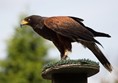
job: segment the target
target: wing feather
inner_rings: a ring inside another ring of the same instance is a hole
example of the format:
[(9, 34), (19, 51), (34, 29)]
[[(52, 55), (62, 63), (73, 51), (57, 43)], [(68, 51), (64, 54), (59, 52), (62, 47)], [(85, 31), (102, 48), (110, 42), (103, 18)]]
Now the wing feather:
[(51, 17), (44, 20), (44, 23), (46, 27), (52, 30), (61, 35), (65, 36), (74, 40), (78, 40), (91, 41), (95, 42), (99, 44), (100, 44), (98, 41), (93, 38), (94, 36), (90, 31), (85, 28), (80, 24), (71, 18), (66, 16), (59, 16), (61, 17), (57, 16), (59, 17)]
[(110, 35), (105, 33), (99, 32), (96, 31), (91, 28), (88, 27), (83, 24), (82, 21), (85, 21), (83, 19), (75, 17), (69, 16), (71, 18), (80, 24), (87, 29), (92, 33), (93, 33), (94, 37), (112, 37)]

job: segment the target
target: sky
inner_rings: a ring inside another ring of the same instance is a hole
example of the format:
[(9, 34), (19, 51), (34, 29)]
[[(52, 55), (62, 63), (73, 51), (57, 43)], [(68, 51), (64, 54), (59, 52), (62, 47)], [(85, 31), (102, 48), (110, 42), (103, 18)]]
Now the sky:
[[(118, 46), (117, 44), (118, 40), (118, 22), (118, 0), (0, 0), (0, 43), (0, 59), (4, 59), (6, 56), (7, 55), (6, 50), (6, 42), (12, 35), (14, 31), (15, 26), (18, 26), (19, 24), (19, 16), (23, 13), (25, 13), (29, 15), (33, 15), (50, 16), (75, 16), (84, 19), (84, 21), (83, 23), (87, 26), (88, 26), (97, 31), (105, 32), (111, 35), (111, 38), (95, 38), (102, 44), (104, 48), (103, 48), (99, 46), (102, 51), (112, 64), (114, 68), (114, 70), (118, 70), (117, 65), (118, 67), (118, 61), (117, 63), (118, 55), (118, 50), (117, 52)], [(84, 48), (81, 44), (75, 43), (73, 45), (72, 53), (69, 54), (70, 59), (87, 58), (98, 62), (98, 61), (94, 55), (87, 49)], [(109, 73), (100, 63), (100, 72), (94, 76), (89, 78), (89, 83), (100, 83), (100, 78), (106, 77), (104, 78), (106, 79), (113, 78), (113, 73)], [(59, 58), (59, 53), (55, 47), (52, 49), (50, 49), (49, 53), (50, 57), (55, 58)], [(50, 42), (49, 42), (49, 43), (53, 44)]]

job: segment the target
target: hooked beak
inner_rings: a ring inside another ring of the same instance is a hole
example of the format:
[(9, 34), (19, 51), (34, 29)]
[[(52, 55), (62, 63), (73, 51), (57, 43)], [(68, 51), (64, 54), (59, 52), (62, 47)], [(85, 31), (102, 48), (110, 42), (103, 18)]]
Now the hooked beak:
[(22, 20), (20, 24), (21, 29), (23, 25), (27, 25), (29, 23), (25, 20)]

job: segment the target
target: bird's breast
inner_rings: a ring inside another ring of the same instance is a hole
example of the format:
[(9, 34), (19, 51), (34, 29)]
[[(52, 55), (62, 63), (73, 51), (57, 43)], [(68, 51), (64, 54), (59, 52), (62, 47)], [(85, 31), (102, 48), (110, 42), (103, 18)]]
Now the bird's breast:
[(55, 37), (56, 39), (56, 33), (53, 31), (45, 27), (41, 28), (43, 29), (37, 28), (35, 28), (34, 31), (36, 32), (41, 36), (46, 39), (50, 40), (51, 42)]

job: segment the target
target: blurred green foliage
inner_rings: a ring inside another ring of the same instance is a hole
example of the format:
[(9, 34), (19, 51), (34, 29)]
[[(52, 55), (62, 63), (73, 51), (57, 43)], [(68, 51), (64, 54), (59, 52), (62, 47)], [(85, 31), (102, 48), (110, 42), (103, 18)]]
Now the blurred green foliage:
[(7, 43), (7, 55), (6, 59), (0, 61), (0, 83), (50, 83), (50, 81), (45, 81), (47, 80), (42, 79), (41, 74), (42, 69), (45, 62), (48, 62), (44, 60), (47, 55), (48, 48), (45, 44), (45, 41), (37, 34), (30, 28), (32, 27), (25, 26), (21, 28), (19, 26), (15, 28), (15, 31), (11, 39), (10, 37)]

